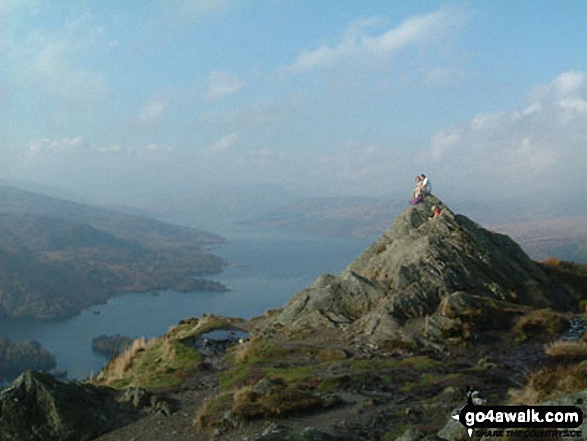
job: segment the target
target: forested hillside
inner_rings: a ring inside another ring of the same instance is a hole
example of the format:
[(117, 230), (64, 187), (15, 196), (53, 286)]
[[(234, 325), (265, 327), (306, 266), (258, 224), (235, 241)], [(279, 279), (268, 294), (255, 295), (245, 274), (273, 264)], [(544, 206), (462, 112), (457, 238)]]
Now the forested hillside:
[(0, 316), (12, 316), (38, 318), (49, 318), (69, 316), (88, 306), (105, 301), (118, 292), (133, 291), (145, 291), (170, 288), (182, 291), (207, 290), (225, 290), (224, 285), (196, 277), (221, 271), (223, 260), (207, 252), (207, 246), (222, 242), (222, 237), (193, 229), (171, 225), (150, 218), (126, 214), (62, 200), (6, 187), (0, 187)]

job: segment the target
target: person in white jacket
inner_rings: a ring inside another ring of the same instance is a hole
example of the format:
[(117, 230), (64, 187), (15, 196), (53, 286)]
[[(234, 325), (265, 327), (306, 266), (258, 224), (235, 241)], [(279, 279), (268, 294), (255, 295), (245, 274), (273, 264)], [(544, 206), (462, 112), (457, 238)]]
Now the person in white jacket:
[(420, 194), (431, 194), (432, 185), (431, 184), (430, 179), (423, 174), (420, 175), (421, 180), (419, 184), (420, 188)]
[(430, 179), (423, 174), (416, 177), (416, 185), (412, 193), (412, 200), (414, 200), (421, 196), (427, 194), (431, 194), (431, 184)]

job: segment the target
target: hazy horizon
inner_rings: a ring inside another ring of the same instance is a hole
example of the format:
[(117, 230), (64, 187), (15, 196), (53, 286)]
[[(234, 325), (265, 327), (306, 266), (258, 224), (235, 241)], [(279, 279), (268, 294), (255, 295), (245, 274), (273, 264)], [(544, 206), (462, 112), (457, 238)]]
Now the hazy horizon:
[(523, 198), (525, 204), (556, 204), (568, 198), (584, 203), (587, 180), (587, 4), (583, 2), (510, 2), (506, 1), (324, 2), (265, 0), (254, 2), (231, 0), (119, 2), (65, 2), (0, 0), (0, 152), (1, 156), (0, 179), (7, 182), (28, 182), (55, 189), (86, 201), (173, 212), (175, 208), (215, 198), (228, 205), (258, 200), (258, 211), (266, 204), (310, 196), (383, 196), (410, 192), (415, 175), (423, 172), (431, 176), (437, 194), (455, 199), (504, 200)]

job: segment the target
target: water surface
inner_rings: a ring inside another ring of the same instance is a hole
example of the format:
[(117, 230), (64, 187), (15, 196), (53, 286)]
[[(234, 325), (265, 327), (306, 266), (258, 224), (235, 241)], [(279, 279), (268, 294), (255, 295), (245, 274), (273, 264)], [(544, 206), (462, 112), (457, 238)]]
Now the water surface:
[(72, 318), (56, 321), (41, 322), (6, 319), (0, 320), (0, 335), (14, 340), (36, 340), (57, 357), (57, 368), (68, 370), (69, 378), (79, 379), (86, 378), (90, 373), (99, 371), (107, 361), (106, 357), (91, 350), (92, 339), (103, 334), (114, 335), (153, 337), (165, 333), (169, 327), (186, 318), (200, 316), (205, 313), (248, 318), (263, 314), (266, 310), (283, 306), (291, 295), (312, 283), (323, 272), (338, 273), (364, 250), (370, 240), (315, 237), (299, 237), (258, 232), (225, 234), (228, 242), (212, 251), (232, 264), (222, 273), (208, 277), (217, 280), (232, 288), (230, 292), (204, 292), (182, 293), (169, 290), (155, 293), (129, 293), (112, 298), (106, 304), (93, 307)]

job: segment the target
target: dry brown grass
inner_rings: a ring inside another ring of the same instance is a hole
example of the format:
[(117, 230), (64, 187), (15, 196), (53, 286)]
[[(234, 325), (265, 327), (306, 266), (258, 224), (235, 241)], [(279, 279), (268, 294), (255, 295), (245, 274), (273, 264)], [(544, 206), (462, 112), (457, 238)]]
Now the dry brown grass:
[(121, 353), (117, 356), (112, 358), (107, 365), (102, 371), (94, 380), (95, 383), (106, 384), (110, 384), (115, 381), (122, 379), (127, 371), (129, 370), (133, 360), (140, 352), (145, 351), (148, 347), (152, 346), (155, 340), (148, 340), (143, 337), (141, 337), (133, 341), (132, 345), (126, 350)]
[(583, 340), (573, 341), (564, 341), (560, 340), (545, 346), (545, 353), (551, 357), (577, 360), (575, 361), (587, 359), (587, 342)]
[(537, 336), (553, 336), (561, 334), (569, 325), (569, 319), (562, 314), (549, 309), (532, 310), (518, 318), (512, 329), (518, 336), (518, 340), (525, 340)]
[(587, 364), (580, 363), (567, 366), (558, 366), (555, 368), (544, 368), (528, 376), (526, 385), (521, 389), (514, 390), (510, 391), (510, 402), (530, 405), (539, 403), (582, 390), (587, 388)]
[(551, 257), (546, 258), (542, 263), (545, 265), (547, 265), (553, 267), (558, 267), (562, 265), (562, 261), (557, 258), (551, 256)]
[(345, 360), (349, 358), (349, 356), (344, 350), (335, 348), (325, 348), (318, 351), (316, 355), (317, 360), (322, 363), (327, 362), (332, 362)]
[(281, 385), (276, 385), (271, 391), (262, 394), (255, 391), (253, 387), (247, 386), (238, 390), (234, 394), (234, 403), (232, 407), (233, 412), (238, 416), (247, 419), (263, 416), (276, 416), (298, 411), (307, 411), (323, 406), (322, 399), (311, 392), (289, 387)]
[[(318, 408), (326, 408), (338, 404), (341, 400), (333, 394), (322, 395), (304, 388), (290, 385), (278, 380), (270, 380), (271, 384), (268, 388), (261, 391), (255, 386), (244, 386), (233, 392), (225, 392), (205, 402), (197, 412), (196, 418), (201, 428), (230, 426), (235, 421), (266, 417), (277, 417), (296, 412), (306, 412)], [(231, 414), (230, 421), (225, 419), (227, 414)]]

